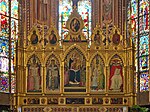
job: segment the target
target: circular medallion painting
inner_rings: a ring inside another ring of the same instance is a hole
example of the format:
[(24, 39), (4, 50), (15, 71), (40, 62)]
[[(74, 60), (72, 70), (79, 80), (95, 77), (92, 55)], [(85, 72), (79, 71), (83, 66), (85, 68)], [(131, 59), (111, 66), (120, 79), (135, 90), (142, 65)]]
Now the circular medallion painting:
[(73, 18), (70, 24), (70, 29), (74, 32), (78, 32), (80, 28), (80, 23), (78, 19), (74, 18), (74, 20)]

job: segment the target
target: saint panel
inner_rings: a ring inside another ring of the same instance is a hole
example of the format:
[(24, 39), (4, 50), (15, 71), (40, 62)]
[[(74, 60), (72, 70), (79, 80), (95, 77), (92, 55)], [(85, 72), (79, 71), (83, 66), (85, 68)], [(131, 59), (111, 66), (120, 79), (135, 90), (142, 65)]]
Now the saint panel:
[(103, 0), (103, 19), (102, 17), (103, 21), (111, 21), (112, 19), (113, 3), (113, 0)]
[(46, 88), (47, 92), (52, 92), (61, 90), (60, 89), (60, 65), (58, 59), (53, 55), (51, 55), (47, 61), (46, 66)]
[(86, 78), (86, 60), (83, 54), (77, 49), (73, 49), (73, 50), (70, 51), (72, 52), (69, 52), (65, 59), (64, 68), (64, 85), (65, 87), (69, 87), (71, 89), (65, 89), (66, 92), (85, 92)]
[(91, 71), (91, 78), (90, 76), (91, 82), (91, 91), (99, 91), (104, 90), (105, 86), (105, 82), (104, 67), (104, 63), (102, 59), (99, 55), (96, 55), (93, 59), (91, 63), (91, 67), (90, 65)]
[(122, 61), (118, 55), (116, 55), (111, 59), (110, 64), (110, 69), (109, 84), (109, 90), (112, 91), (116, 91), (123, 92), (123, 65)]
[(28, 70), (27, 85), (27, 91), (30, 92), (41, 92), (41, 88), (42, 90), (41, 85), (41, 65), (39, 59), (34, 55), (29, 59), (28, 63), (27, 68), (28, 66)]

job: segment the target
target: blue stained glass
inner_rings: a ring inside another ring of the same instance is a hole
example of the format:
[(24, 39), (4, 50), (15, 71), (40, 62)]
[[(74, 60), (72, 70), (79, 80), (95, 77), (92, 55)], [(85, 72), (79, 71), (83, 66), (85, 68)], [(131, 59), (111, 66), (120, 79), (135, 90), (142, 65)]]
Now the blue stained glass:
[[(140, 78), (140, 91), (147, 91), (148, 85), (146, 78), (147, 76), (148, 78), (148, 73), (144, 73), (144, 72), (149, 70), (149, 28), (150, 24), (149, 11), (149, 0), (139, 0), (139, 8), (138, 5), (138, 0), (131, 0), (131, 1), (128, 5), (128, 13), (127, 17), (128, 19), (128, 23), (127, 27), (128, 29), (132, 28), (132, 35), (133, 41), (135, 45), (136, 50), (135, 55), (135, 61), (136, 71), (137, 73), (139, 69), (142, 74)], [(138, 45), (137, 41), (139, 37), (139, 43)], [(138, 14), (138, 8), (139, 10), (139, 16)], [(138, 24), (139, 22), (139, 30), (138, 28)], [(138, 52), (138, 47), (139, 49), (139, 55)], [(139, 17), (139, 21), (138, 22), (138, 17)], [(138, 29), (139, 31), (139, 36), (138, 33)], [(139, 67), (138, 64), (138, 62), (139, 63)], [(130, 26), (131, 24), (131, 28)], [(129, 34), (129, 32), (127, 33)], [(127, 35), (129, 36), (131, 35)], [(138, 61), (139, 58), (139, 62)]]
[(9, 62), (8, 55), (9, 57), (8, 52), (8, 45), (5, 43), (0, 43), (0, 72), (4, 73), (8, 73), (9, 67)]
[[(11, 45), (11, 68), (12, 78), (10, 79), (12, 83), (11, 84), (12, 91), (14, 94), (15, 90), (15, 73), (14, 68), (15, 48), (16, 41), (18, 38), (18, 5), (18, 0), (0, 0), (0, 92), (9, 92), (9, 71), (8, 73), (9, 69), (9, 34), (11, 31), (11, 35), (12, 43), (10, 43)], [(11, 14), (11, 20), (10, 22), (9, 16), (10, 18), (9, 9), (9, 4), (11, 1), (11, 8), (10, 6)], [(9, 31), (9, 23), (11, 22), (11, 28)]]
[(140, 91), (143, 92), (144, 91), (148, 91), (149, 85), (149, 77), (148, 73), (142, 73), (140, 76)]
[(149, 54), (149, 35), (144, 36), (140, 37), (140, 47), (139, 45), (140, 55), (138, 56), (144, 56)]
[(6, 74), (1, 74), (0, 72), (0, 92), (4, 92), (8, 93), (9, 91), (9, 76)]
[(140, 64), (140, 71), (142, 72), (149, 69), (149, 65), (148, 67), (149, 64), (149, 60), (148, 62), (149, 59), (148, 56), (143, 56), (139, 58)]
[(131, 0), (131, 10), (130, 14), (131, 18), (136, 18), (137, 16), (137, 12), (138, 6), (137, 8), (138, 0)]
[(0, 53), (1, 55), (0, 56), (3, 57), (7, 57), (7, 59), (9, 55), (9, 51), (8, 42), (9, 41), (0, 39)]

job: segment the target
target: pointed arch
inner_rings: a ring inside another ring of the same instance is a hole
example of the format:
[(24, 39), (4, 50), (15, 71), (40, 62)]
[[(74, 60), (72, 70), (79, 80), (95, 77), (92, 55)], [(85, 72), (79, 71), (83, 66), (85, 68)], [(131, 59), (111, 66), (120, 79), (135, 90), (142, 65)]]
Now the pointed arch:
[(51, 65), (51, 60), (56, 60), (56, 64), (58, 64), (60, 68), (60, 61), (56, 55), (52, 53), (53, 54), (49, 55), (46, 61), (46, 68), (50, 63)]
[(89, 63), (93, 63), (92, 62), (96, 55), (99, 55), (102, 61), (104, 66), (105, 66), (105, 64), (104, 57), (101, 53), (97, 52), (95, 53), (91, 56), (91, 57), (89, 61)]
[(125, 60), (122, 58), (121, 59), (122, 55), (118, 53), (115, 53), (113, 54), (108, 58), (107, 65), (109, 66), (111, 61), (113, 58), (117, 58), (117, 56), (119, 60), (120, 59), (122, 64), (123, 64), (124, 67)]
[(48, 61), (50, 58), (54, 58), (57, 59), (59, 64), (61, 64), (61, 60), (60, 56), (59, 56), (53, 52), (51, 53), (45, 58), (45, 63), (44, 61), (45, 65), (46, 66), (48, 62)]
[(86, 60), (85, 56), (81, 50), (77, 47), (73, 47), (69, 49), (66, 53), (66, 55), (64, 61), (64, 76), (65, 74), (64, 79), (65, 79), (64, 82), (64, 86), (67, 87), (73, 87), (71, 86), (80, 87), (85, 87), (86, 85)]
[(97, 55), (96, 53), (92, 59), (91, 63), (90, 64), (90, 71), (91, 77), (90, 75), (91, 82), (91, 86), (90, 84), (91, 90), (92, 91), (99, 91), (104, 90), (105, 86), (105, 82), (104, 67), (105, 65), (103, 60), (99, 54), (97, 52)]
[(123, 91), (123, 62), (120, 56), (116, 54), (117, 55), (114, 55), (111, 59), (109, 63), (110, 71), (109, 80), (109, 84), (108, 87), (109, 85), (109, 90), (112, 91), (124, 92)]
[(38, 64), (42, 65), (41, 64), (41, 62), (39, 58), (36, 54), (33, 53), (31, 56), (30, 55), (27, 62), (27, 66), (32, 63), (32, 58), (36, 59)]
[[(113, 55), (110, 59), (109, 64), (110, 65), (112, 65), (114, 60), (118, 62), (119, 65), (120, 63), (123, 67), (123, 64), (124, 66), (123, 61), (120, 55), (118, 54)], [(117, 63), (116, 62), (116, 64), (117, 64)]]
[(31, 55), (27, 62), (27, 92), (41, 92), (42, 90), (42, 86), (41, 81), (42, 83), (41, 68), (41, 64), (39, 59), (38, 56), (37, 57), (34, 53), (32, 56)]
[(49, 92), (55, 92), (60, 90), (60, 63), (57, 57), (53, 54), (51, 54), (47, 60), (46, 63), (46, 91)]
[(64, 54), (65, 54), (64, 59), (63, 59), (64, 61), (68, 53), (74, 49), (76, 49), (81, 52), (84, 56), (86, 60), (88, 59), (86, 54), (85, 50), (84, 50), (78, 45), (73, 45), (69, 47), (70, 48), (66, 50)]

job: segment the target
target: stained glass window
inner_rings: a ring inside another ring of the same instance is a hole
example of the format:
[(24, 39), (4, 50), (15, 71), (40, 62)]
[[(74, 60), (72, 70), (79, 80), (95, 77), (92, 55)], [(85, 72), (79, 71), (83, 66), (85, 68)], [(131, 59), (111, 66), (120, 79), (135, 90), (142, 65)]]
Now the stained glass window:
[(16, 18), (14, 19), (18, 19), (18, 0), (11, 0), (11, 17)]
[(83, 30), (84, 36), (86, 36), (87, 39), (91, 34), (91, 20), (92, 22), (91, 17), (91, 11), (92, 9), (90, 0), (82, 0), (78, 2), (78, 11), (82, 18), (84, 22), (84, 26)]
[(66, 23), (72, 11), (72, 1), (70, 0), (59, 0), (59, 33), (61, 36), (63, 40), (67, 35), (68, 33), (68, 30), (66, 28)]
[[(135, 59), (136, 72), (140, 74), (137, 75), (140, 75), (140, 90), (141, 92), (146, 91), (148, 91), (148, 87), (149, 87), (148, 83), (149, 71), (149, 27), (150, 23), (149, 14), (149, 0), (139, 0), (139, 7), (138, 4), (138, 0), (131, 0), (131, 1), (128, 6), (128, 12), (127, 16), (128, 20), (127, 22), (128, 24), (127, 28), (131, 30), (128, 32), (128, 36), (132, 36), (130, 37), (134, 39), (133, 40), (136, 49), (135, 56), (136, 61)], [(139, 52), (136, 51), (139, 50)], [(139, 14), (138, 12), (139, 9)]]
[(91, 25), (92, 27), (91, 23), (92, 21), (91, 16), (92, 6), (90, 0), (59, 0), (59, 33), (62, 39), (64, 39), (67, 35), (68, 34), (68, 30), (66, 28), (66, 23), (72, 11), (74, 6), (76, 6), (78, 9), (78, 11), (81, 16), (83, 21), (84, 21), (84, 25), (83, 32), (86, 38), (89, 38), (91, 34)]
[(7, 12), (9, 12), (8, 7), (9, 7), (9, 3), (8, 0), (0, 0), (0, 14), (7, 15), (8, 17), (9, 13)]
[(140, 90), (141, 92), (149, 90), (148, 89), (149, 85), (148, 84), (149, 78), (148, 73), (141, 73), (140, 76)]
[[(12, 1), (6, 0), (0, 0), (0, 92), (4, 92), (8, 93), (9, 91), (9, 66), (11, 66), (11, 92), (14, 93), (15, 91), (15, 80), (16, 82), (15, 75), (14, 65), (15, 63), (14, 59), (15, 57), (15, 44), (18, 37), (18, 1), (16, 0), (10, 0)], [(9, 59), (10, 54), (9, 49), (9, 45), (11, 45), (11, 59)], [(9, 61), (11, 61), (11, 65), (9, 65)], [(10, 43), (9, 39), (11, 39), (12, 42)], [(11, 10), (11, 14), (10, 15), (9, 10)], [(9, 28), (9, 23), (11, 23), (10, 26)], [(11, 4), (10, 8), (9, 5), (9, 4)], [(11, 38), (10, 35), (10, 31), (11, 33)], [(8, 17), (12, 16), (11, 17), (11, 18)]]
[(8, 75), (9, 67), (9, 22), (8, 17), (7, 17), (4, 15), (0, 15), (0, 23), (1, 21), (0, 28), (0, 92), (9, 92), (9, 73)]

